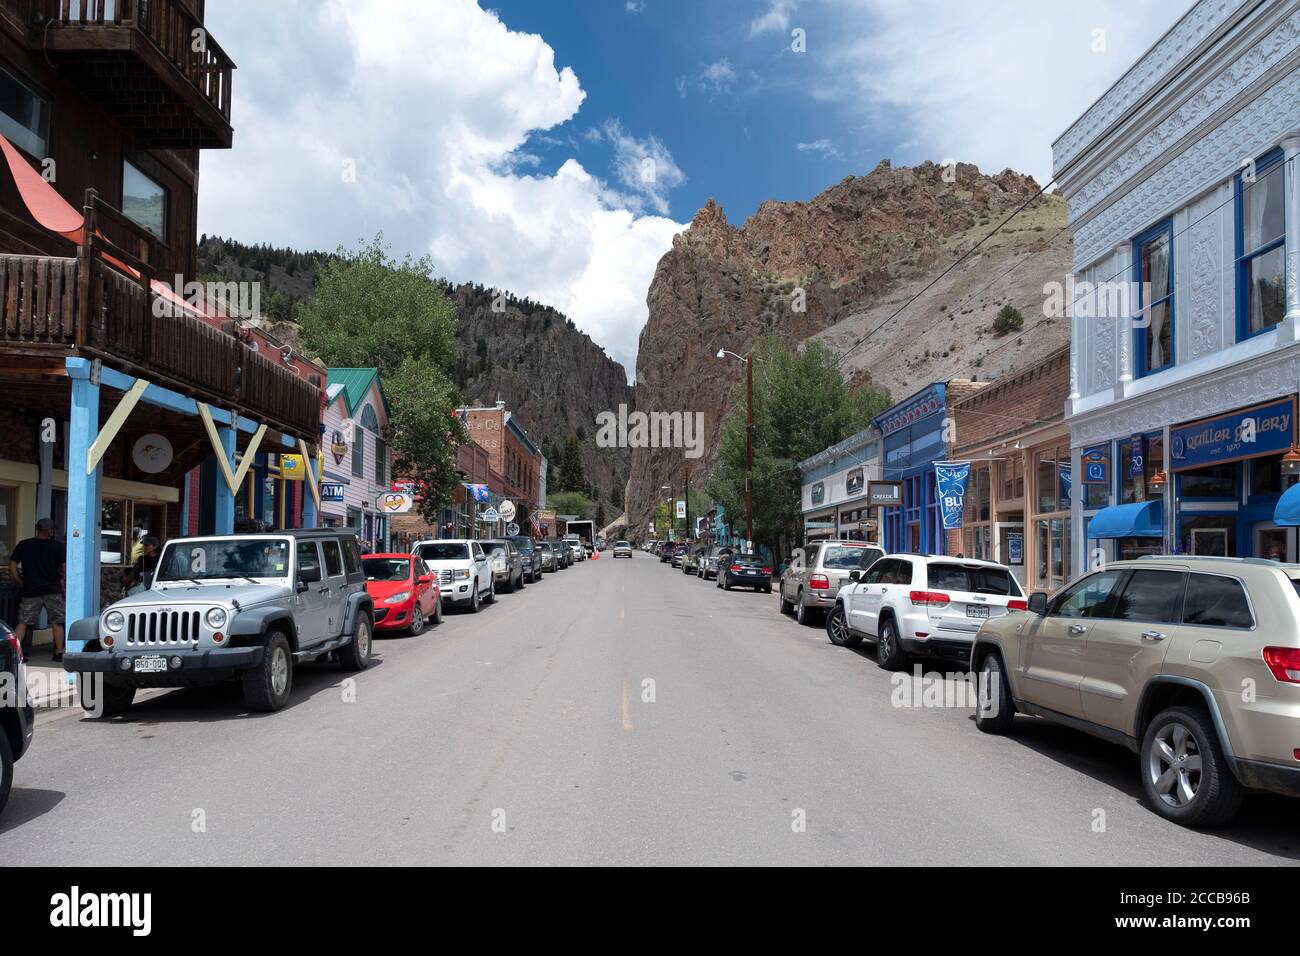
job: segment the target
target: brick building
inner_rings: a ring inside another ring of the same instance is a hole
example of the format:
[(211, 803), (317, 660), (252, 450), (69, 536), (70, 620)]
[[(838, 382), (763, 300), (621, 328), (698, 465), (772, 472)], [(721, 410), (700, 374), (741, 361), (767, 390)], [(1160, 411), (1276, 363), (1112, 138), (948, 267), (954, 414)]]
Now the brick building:
[(500, 476), (502, 497), (511, 500), (517, 508), (516, 522), (522, 530), (527, 528), (529, 516), (536, 510), (541, 486), (543, 458), (541, 452), (503, 402), (499, 401), (494, 406), (461, 408), (458, 413), (471, 439), (488, 453), (489, 468)]
[(954, 433), (950, 448), (951, 460), (971, 462), (961, 530), (948, 532), (948, 552), (1007, 564), (1027, 590), (1054, 590), (1070, 573), (1070, 514), (1072, 485), (1069, 426), (1064, 421), (1065, 403), (1070, 391), (1070, 351), (1067, 345), (1027, 368), (1016, 370), (951, 402)]

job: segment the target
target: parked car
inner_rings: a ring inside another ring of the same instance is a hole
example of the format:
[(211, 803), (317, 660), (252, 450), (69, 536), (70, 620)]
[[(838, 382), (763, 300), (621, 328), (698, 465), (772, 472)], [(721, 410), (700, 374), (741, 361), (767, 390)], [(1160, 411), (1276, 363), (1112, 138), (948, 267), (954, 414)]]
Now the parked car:
[(720, 563), (728, 558), (735, 551), (732, 547), (724, 545), (712, 545), (701, 557), (697, 571), (698, 576), (702, 579), (716, 579)]
[(660, 563), (667, 563), (671, 561), (672, 556), (674, 549), (672, 542), (662, 542), (657, 549), (657, 553)]
[(129, 710), (137, 688), (193, 686), (239, 677), (248, 707), (260, 711), (280, 710), (290, 698), (294, 664), (334, 656), (346, 670), (365, 670), (371, 657), (375, 605), (367, 590), (356, 537), (349, 532), (329, 529), (303, 529), (270, 534), (181, 538), (168, 542), (161, 553), (149, 588), (111, 604), (101, 615), (73, 622), (69, 640), (85, 642), (83, 651), (64, 654), (64, 670), (78, 675), (83, 705), (90, 709), (87, 692), (93, 674), (103, 675), (97, 716), (110, 717)]
[(624, 540), (620, 540), (615, 542), (612, 553), (614, 558), (623, 557), (631, 559), (633, 555), (633, 550), (630, 542)]
[(734, 587), (747, 587), (765, 591), (770, 594), (772, 590), (772, 567), (757, 555), (742, 553), (729, 555), (721, 564), (717, 576), (716, 586), (727, 591)]
[(440, 588), (433, 574), (421, 558), (410, 554), (392, 553), (363, 554), (361, 558), (367, 589), (374, 604), (374, 623), (376, 632), (403, 630), (412, 635), (421, 634), (429, 622), (438, 625), (442, 621)]
[(689, 546), (684, 543), (678, 543), (672, 549), (670, 555), (670, 563), (672, 568), (680, 568), (684, 559)]
[(532, 537), (523, 535), (508, 536), (519, 552), (524, 569), (524, 578), (527, 583), (534, 583), (541, 579), (543, 571), (543, 562), (536, 543)]
[(472, 613), (477, 613), (483, 603), (492, 603), (495, 599), (495, 579), (492, 567), (479, 541), (464, 539), (439, 539), (417, 542), (411, 552), (419, 556), (437, 576), (444, 607), (462, 605)]
[(810, 625), (823, 620), (835, 604), (837, 594), (854, 570), (864, 572), (884, 553), (883, 549), (860, 541), (830, 540), (810, 543), (794, 551), (789, 565), (780, 578), (780, 611), (784, 614), (793, 613), (800, 624)]
[(689, 546), (683, 554), (681, 565), (684, 574), (697, 575), (700, 560), (707, 550), (706, 546)]
[(26, 693), (26, 672), (23, 654), (18, 640), (9, 626), (0, 621), (0, 677), (12, 691), (0, 694), (0, 814), (4, 809), (12, 788), (16, 764), (30, 748), (34, 731), (34, 709)]
[(1022, 588), (1006, 566), (988, 561), (910, 554), (888, 554), (877, 559), (865, 572), (853, 571), (837, 596), (835, 606), (827, 617), (826, 630), (831, 643), (853, 646), (866, 639), (876, 643), (878, 666), (897, 671), (907, 665), (909, 655), (937, 656), (967, 661), (976, 632), (987, 622), (1027, 608)]
[(509, 593), (525, 587), (525, 573), (522, 557), (517, 547), (508, 539), (488, 539), (481, 542), (493, 571), (496, 588)]
[(1028, 613), (987, 621), (974, 640), (970, 661), (980, 691), (976, 727), (988, 733), (1010, 732), (1017, 712), (1051, 720), (1128, 747), (1138, 754), (1141, 783), (1149, 804), (1164, 818), (1191, 827), (1225, 823), (1235, 815), (1247, 790), (1263, 790), (1300, 798), (1300, 567), (1267, 560), (1197, 557), (1178, 555), (1112, 563), (1075, 580), (1050, 598), (1038, 592), (1029, 597)]
[(606, 539), (602, 537), (596, 538), (595, 549), (603, 553), (607, 548)]
[(556, 572), (564, 566), (559, 559), (558, 553), (552, 544), (548, 541), (543, 540), (537, 542), (536, 546), (541, 562), (542, 571)]

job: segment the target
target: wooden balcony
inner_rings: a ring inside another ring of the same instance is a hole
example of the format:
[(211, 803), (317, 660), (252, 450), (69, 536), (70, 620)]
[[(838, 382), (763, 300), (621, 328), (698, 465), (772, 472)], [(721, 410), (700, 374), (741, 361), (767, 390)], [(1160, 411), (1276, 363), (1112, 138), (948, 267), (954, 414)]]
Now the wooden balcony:
[[(144, 378), (201, 401), (238, 412), (281, 432), (314, 443), (318, 440), (321, 415), (321, 389), (283, 365), (253, 351), (228, 334), (202, 320), (167, 308), (156, 309), (148, 257), (132, 250), (146, 251), (153, 238), (93, 196), (86, 206), (89, 239), (72, 258), (0, 254), (0, 355), (8, 368), (24, 367), (33, 375), (61, 376), (64, 358), (70, 354), (101, 360), (105, 365)], [(137, 241), (118, 244), (104, 235), (131, 235)], [(141, 275), (138, 280), (105, 260), (104, 256)]]
[(40, 50), (79, 91), (130, 130), (144, 148), (230, 148), (233, 136), (230, 116), (233, 63), (206, 29), (191, 0), (18, 0), (31, 10), (29, 45)]

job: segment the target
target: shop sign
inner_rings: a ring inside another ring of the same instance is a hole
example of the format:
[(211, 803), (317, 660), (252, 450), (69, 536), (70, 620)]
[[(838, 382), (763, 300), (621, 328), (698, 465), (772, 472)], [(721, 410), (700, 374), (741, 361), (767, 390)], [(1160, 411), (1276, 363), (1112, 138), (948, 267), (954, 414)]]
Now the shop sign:
[(812, 487), (810, 493), (810, 501), (813, 506), (818, 506), (824, 503), (825, 497), (825, 489), (824, 482), (818, 481)]
[(478, 515), (478, 520), (485, 522), (494, 522), (499, 521), (501, 517), (499, 512), (494, 508), (490, 506)]
[(889, 481), (870, 481), (868, 485), (868, 498), (872, 506), (901, 506), (903, 502), (903, 486), (901, 482)]
[(345, 499), (345, 485), (342, 483), (320, 483), (320, 496), (322, 502), (343, 502)]
[(376, 507), (380, 512), (390, 514), (402, 514), (410, 512), (414, 505), (414, 499), (408, 494), (397, 492), (387, 492), (378, 496), (376, 500)]
[(970, 462), (937, 462), (934, 464), (936, 479), (936, 490), (944, 530), (956, 530), (962, 527), (964, 497), (970, 470)]
[(1145, 467), (1144, 452), (1145, 441), (1143, 434), (1135, 434), (1130, 437), (1130, 451), (1128, 461), (1128, 477), (1135, 479), (1141, 478), (1144, 474)]
[(1109, 467), (1110, 462), (1108, 450), (1104, 448), (1092, 448), (1084, 451), (1081, 457), (1081, 466), (1083, 473), (1083, 484), (1101, 484), (1110, 485)]
[(506, 534), (509, 536), (518, 536), (520, 531), (519, 527), (516, 523), (510, 522), (506, 527)]
[(280, 478), (284, 480), (291, 480), (300, 481), (305, 479), (306, 467), (304, 456), (300, 454), (281, 454), (280, 459)]
[(143, 435), (137, 439), (132, 448), (132, 459), (137, 469), (147, 474), (157, 474), (166, 470), (173, 460), (173, 449), (169, 440), (163, 435), (152, 433)]
[(1024, 561), (1023, 546), (1023, 534), (1018, 532), (1013, 532), (1008, 534), (1007, 538), (1008, 552), (1008, 563), (1011, 565), (1023, 565)]
[(341, 429), (336, 428), (332, 431), (330, 449), (331, 453), (337, 463), (342, 463), (348, 452), (349, 446)]
[(502, 501), (499, 507), (499, 511), (502, 519), (508, 522), (513, 522), (516, 515), (516, 508), (512, 501), (507, 499)]
[(864, 473), (863, 468), (859, 467), (849, 471), (846, 477), (846, 495), (851, 497), (861, 493), (864, 486)]
[(1175, 428), (1170, 431), (1171, 459), (1173, 468), (1184, 469), (1284, 452), (1290, 448), (1294, 440), (1295, 400), (1290, 398), (1246, 409), (1213, 419), (1204, 420)]

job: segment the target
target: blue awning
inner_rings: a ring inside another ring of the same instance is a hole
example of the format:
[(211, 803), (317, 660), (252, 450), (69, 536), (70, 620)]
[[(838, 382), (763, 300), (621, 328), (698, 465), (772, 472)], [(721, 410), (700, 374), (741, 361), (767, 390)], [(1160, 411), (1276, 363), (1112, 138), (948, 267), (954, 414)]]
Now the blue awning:
[(1291, 527), (1300, 526), (1300, 484), (1295, 484), (1286, 490), (1279, 499), (1275, 507), (1274, 521), (1277, 525)]
[(1086, 536), (1091, 539), (1106, 539), (1136, 537), (1163, 537), (1163, 512), (1161, 500), (1111, 506), (1101, 510), (1090, 520)]

